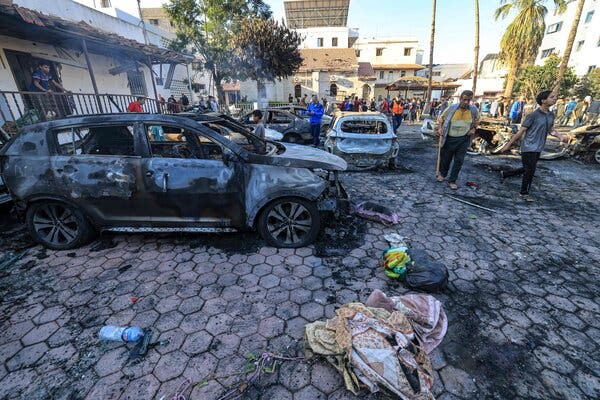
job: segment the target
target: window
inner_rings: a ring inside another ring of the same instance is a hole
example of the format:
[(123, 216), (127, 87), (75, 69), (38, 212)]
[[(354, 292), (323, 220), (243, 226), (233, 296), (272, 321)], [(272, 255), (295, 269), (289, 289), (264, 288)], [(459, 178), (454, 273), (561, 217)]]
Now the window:
[(129, 86), (131, 94), (137, 96), (147, 96), (147, 91), (145, 78), (143, 72), (139, 71), (127, 71), (128, 86)]
[(546, 49), (542, 51), (541, 56), (542, 59), (549, 57), (550, 55), (554, 53), (555, 48), (549, 48), (551, 49)]
[(441, 77), (441, 71), (433, 71), (432, 73), (432, 77), (433, 76)]
[(81, 155), (103, 155), (134, 156), (133, 126), (115, 125), (117, 126), (85, 127), (64, 129), (56, 132), (56, 138), (58, 146), (58, 153), (62, 155), (68, 155), (72, 156)]
[(267, 123), (278, 124), (289, 124), (293, 122), (293, 117), (289, 114), (282, 112), (275, 111), (271, 111), (270, 113), (269, 111), (269, 118), (267, 122)]
[(384, 71), (380, 71), (379, 74), (379, 79), (384, 79)]
[(101, 8), (107, 8), (111, 7), (111, 1), (109, 0), (101, 0), (100, 5), (101, 3)]
[(149, 23), (153, 25), (158, 26), (158, 22), (159, 23), (158, 19), (149, 19)]
[(383, 54), (383, 50), (385, 49), (381, 48), (377, 48), (376, 51), (376, 56), (382, 56)]
[(592, 19), (594, 15), (594, 11), (593, 10), (591, 11), (586, 14), (585, 21), (586, 24), (592, 21)]
[(597, 66), (596, 65), (592, 65), (588, 67), (588, 71), (587, 72), (589, 73), (595, 70)]
[(317, 47), (323, 47), (324, 43), (324, 39), (322, 38), (317, 38)]
[(294, 97), (297, 99), (301, 98), (302, 96), (301, 90), (301, 86), (302, 85), (298, 84), (294, 86)]
[(410, 56), (412, 52), (412, 48), (404, 48), (404, 56)]
[(332, 47), (337, 47), (338, 45), (338, 39), (337, 37), (333, 37), (332, 40)]
[(332, 84), (331, 83), (329, 92), (330, 96), (337, 96), (338, 88), (336, 84)]
[(562, 21), (548, 26), (546, 33), (549, 34), (551, 34), (560, 31), (562, 27), (563, 23)]
[(357, 50), (355, 51), (356, 53), (356, 57), (360, 57), (361, 53), (361, 50)]
[(406, 76), (406, 72), (407, 71), (403, 70), (400, 72), (400, 76), (402, 77)]
[(387, 133), (387, 126), (384, 122), (380, 120), (368, 119), (356, 119), (354, 120), (347, 120), (342, 122), (341, 126), (341, 130), (347, 133), (370, 134), (380, 134)]
[(584, 40), (580, 40), (582, 41), (578, 41), (576, 49), (576, 51), (580, 51), (583, 46), (585, 42)]
[(150, 125), (146, 127), (152, 155), (153, 157), (170, 158), (178, 158), (183, 159), (194, 158), (194, 153), (182, 129), (178, 127), (161, 125)]

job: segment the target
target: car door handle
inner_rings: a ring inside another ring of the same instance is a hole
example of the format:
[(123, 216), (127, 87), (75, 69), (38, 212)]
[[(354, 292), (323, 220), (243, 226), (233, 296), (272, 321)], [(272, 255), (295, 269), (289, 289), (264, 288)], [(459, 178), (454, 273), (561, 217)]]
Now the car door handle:
[(152, 177), (154, 175), (154, 171), (148, 171), (144, 174), (148, 177)]
[(164, 174), (163, 172), (163, 191), (166, 192), (167, 190), (167, 186), (169, 174), (165, 172)]

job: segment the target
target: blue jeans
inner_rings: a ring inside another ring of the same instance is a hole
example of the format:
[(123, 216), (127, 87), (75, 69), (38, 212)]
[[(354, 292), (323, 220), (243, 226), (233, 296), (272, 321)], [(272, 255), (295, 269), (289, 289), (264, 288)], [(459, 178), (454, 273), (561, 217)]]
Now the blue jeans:
[(397, 129), (397, 128), (401, 126), (402, 121), (403, 117), (402, 114), (393, 114), (392, 120), (393, 124), (393, 130), (395, 134)]
[(313, 141), (313, 145), (316, 146), (318, 146), (320, 142), (320, 134), (321, 124), (319, 123), (317, 124), (311, 124), (311, 133)]

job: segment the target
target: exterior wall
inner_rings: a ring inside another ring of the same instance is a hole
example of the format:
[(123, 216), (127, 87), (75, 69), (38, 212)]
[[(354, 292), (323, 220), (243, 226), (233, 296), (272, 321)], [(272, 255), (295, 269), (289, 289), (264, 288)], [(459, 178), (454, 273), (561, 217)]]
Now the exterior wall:
[(500, 62), (497, 58), (493, 59), (489, 59), (482, 62), (481, 63), (478, 77), (484, 79), (501, 78), (505, 76), (508, 72), (507, 68), (503, 65)]
[[(93, 88), (87, 68), (84, 56), (81, 52), (70, 49), (63, 49), (74, 59), (66, 58), (58, 54), (55, 47), (47, 44), (22, 40), (4, 36), (0, 36), (3, 62), (6, 67), (0, 66), (0, 90), (13, 91), (18, 89), (4, 53), (5, 49), (14, 50), (32, 54), (36, 58), (49, 60), (60, 64), (60, 77), (65, 88), (75, 93), (93, 93)], [(93, 66), (99, 93), (122, 94), (131, 94), (129, 87), (126, 73), (111, 75), (108, 70), (118, 65), (116, 60), (102, 55), (90, 53), (90, 61)], [(145, 66), (139, 69), (144, 72), (148, 97), (154, 97), (150, 72)]]
[[(504, 92), (503, 86), (504, 82), (504, 78), (478, 78), (477, 83), (477, 87), (475, 95), (475, 99), (479, 100), (484, 99), (492, 99)], [(457, 99), (462, 91), (467, 90), (472, 90), (472, 79), (465, 79), (461, 80), (458, 80), (454, 83), (462, 85), (457, 88), (452, 97)]]
[[(360, 39), (352, 46), (359, 52), (358, 59), (359, 62), (369, 62), (374, 65), (381, 64), (420, 64), (422, 60), (422, 51), (419, 46), (417, 37), (399, 37), (397, 38), (378, 38)], [(381, 56), (376, 56), (378, 47), (383, 49)], [(406, 48), (412, 49), (410, 55), (404, 56)]]
[[(439, 64), (434, 66), (432, 71), (433, 73), (433, 80), (438, 81), (445, 81), (449, 79), (458, 79), (472, 69), (472, 64)], [(427, 68), (422, 70), (417, 73), (418, 76), (427, 77), (429, 76), (429, 69)]]
[[(158, 28), (168, 32), (175, 33), (175, 29), (172, 25), (166, 13), (163, 8), (142, 8), (142, 17), (149, 25), (158, 27)], [(153, 25), (150, 21), (152, 19), (157, 20), (157, 25)]]
[[(296, 31), (303, 36), (303, 40), (299, 48), (349, 48), (349, 40), (350, 32), (349, 28), (343, 27), (320, 27), (318, 28), (314, 28), (296, 29)], [(332, 38), (337, 38), (338, 42), (337, 46), (332, 46)], [(323, 46), (318, 46), (318, 38), (323, 38)]]
[[(583, 11), (569, 62), (569, 66), (573, 66), (577, 75), (585, 75), (592, 66), (600, 67), (600, 1), (596, 0), (586, 2)], [(558, 14), (553, 11), (549, 12), (546, 18), (546, 24), (547, 30), (541, 45), (536, 60), (536, 65), (543, 65), (545, 61), (544, 50), (554, 49), (552, 52), (562, 56), (569, 34), (577, 7), (577, 2), (573, 1), (568, 4), (567, 11), (562, 14)], [(561, 30), (553, 33), (548, 33), (548, 29), (551, 25), (562, 22)], [(590, 21), (586, 23), (586, 16), (593, 11), (594, 13)], [(578, 51), (578, 42), (584, 41), (583, 45)]]

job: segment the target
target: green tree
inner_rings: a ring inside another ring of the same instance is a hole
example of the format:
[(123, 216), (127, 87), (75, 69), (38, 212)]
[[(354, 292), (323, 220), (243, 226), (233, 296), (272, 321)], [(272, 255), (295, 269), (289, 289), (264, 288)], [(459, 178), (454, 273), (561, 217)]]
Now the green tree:
[[(510, 99), (520, 69), (522, 65), (532, 64), (535, 60), (538, 51), (544, 36), (546, 26), (544, 20), (548, 10), (546, 6), (547, 0), (500, 0), (500, 6), (495, 12), (495, 18), (506, 18), (512, 11), (516, 9), (516, 16), (506, 29), (501, 41), (500, 59), (508, 68), (504, 96)], [(566, 0), (551, 0), (561, 14), (566, 8)]]
[(302, 64), (302, 58), (298, 48), (301, 42), (301, 36), (296, 32), (289, 29), (283, 25), (278, 24), (274, 19), (266, 19), (253, 17), (243, 21), (239, 32), (234, 41), (235, 53), (239, 68), (238, 78), (243, 79), (254, 79), (259, 87), (262, 81), (273, 81), (278, 78), (283, 78), (294, 74)]
[(583, 98), (589, 95), (596, 100), (600, 99), (600, 68), (596, 68), (583, 76), (575, 86), (574, 92), (579, 98)]
[(177, 30), (177, 38), (172, 47), (183, 47), (190, 46), (202, 57), (205, 69), (209, 71), (215, 84), (220, 102), (224, 102), (224, 93), (222, 85), (224, 81), (236, 79), (239, 73), (239, 66), (235, 54), (234, 39), (239, 32), (242, 22), (247, 18), (255, 17), (260, 18), (267, 18), (271, 17), (270, 7), (261, 0), (205, 0), (201, 2), (194, 0), (169, 0), (169, 3), (164, 5), (165, 10)]
[(557, 93), (562, 83), (563, 77), (568, 66), (569, 59), (571, 54), (577, 31), (580, 21), (585, 1), (586, 0), (578, 0), (578, 3), (575, 15), (569, 35), (563, 57), (554, 89), (554, 92)]
[[(532, 100), (538, 93), (544, 90), (550, 90), (554, 87), (559, 71), (559, 66), (562, 60), (558, 55), (553, 54), (548, 57), (543, 66), (535, 65), (529, 65), (521, 69), (514, 87), (515, 91)], [(572, 67), (565, 70), (564, 78), (559, 90), (559, 94), (564, 96), (569, 94), (569, 90), (573, 88), (578, 81), (578, 79)]]

